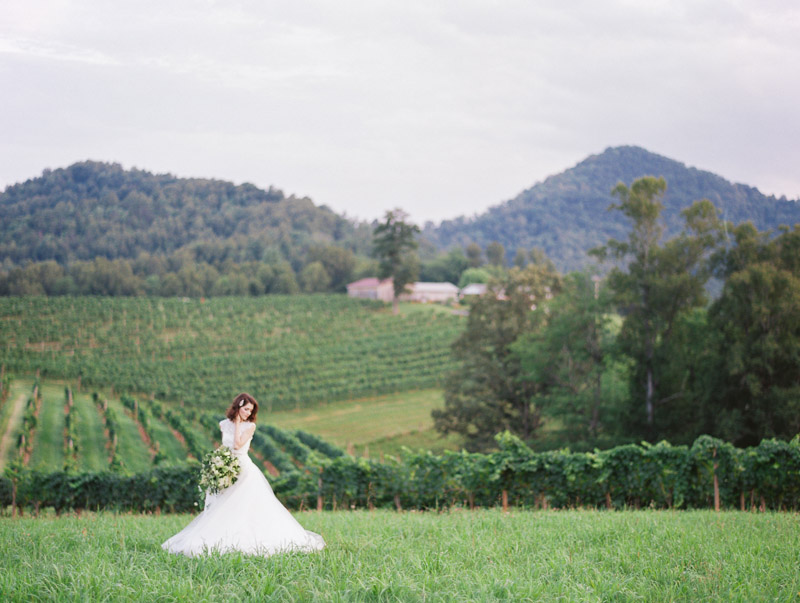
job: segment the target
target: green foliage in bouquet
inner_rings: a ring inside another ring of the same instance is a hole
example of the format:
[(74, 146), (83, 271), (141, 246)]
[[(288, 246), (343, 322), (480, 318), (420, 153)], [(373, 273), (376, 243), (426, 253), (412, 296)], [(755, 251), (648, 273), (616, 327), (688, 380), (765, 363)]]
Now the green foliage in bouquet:
[(222, 446), (205, 455), (202, 461), (201, 474), (199, 485), (200, 488), (210, 494), (216, 494), (220, 492), (235, 483), (238, 478), (241, 467), (238, 459), (227, 446)]

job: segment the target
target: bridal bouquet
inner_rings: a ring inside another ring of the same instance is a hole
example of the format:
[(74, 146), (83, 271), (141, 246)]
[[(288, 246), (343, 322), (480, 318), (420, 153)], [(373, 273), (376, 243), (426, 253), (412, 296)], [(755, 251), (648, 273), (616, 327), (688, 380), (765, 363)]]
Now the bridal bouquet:
[(208, 494), (216, 494), (236, 482), (241, 468), (238, 460), (227, 446), (221, 446), (215, 450), (206, 454), (202, 461), (200, 482), (199, 483), (201, 490), (205, 490)]

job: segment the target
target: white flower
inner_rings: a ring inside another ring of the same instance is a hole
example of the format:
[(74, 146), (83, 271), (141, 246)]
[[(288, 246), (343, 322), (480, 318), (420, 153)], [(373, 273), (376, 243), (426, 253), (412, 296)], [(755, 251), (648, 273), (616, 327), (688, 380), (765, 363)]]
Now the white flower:
[(200, 484), (201, 489), (211, 494), (215, 494), (236, 482), (241, 468), (239, 462), (238, 458), (232, 455), (230, 449), (226, 447), (221, 447), (216, 450), (207, 454), (202, 461)]

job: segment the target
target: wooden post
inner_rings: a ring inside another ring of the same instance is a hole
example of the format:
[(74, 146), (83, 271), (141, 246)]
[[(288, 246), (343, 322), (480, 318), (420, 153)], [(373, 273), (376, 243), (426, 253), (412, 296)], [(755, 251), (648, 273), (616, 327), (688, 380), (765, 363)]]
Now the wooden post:
[(400, 500), (399, 494), (395, 494), (394, 497), (394, 501), (396, 506), (396, 510), (399, 512), (402, 511), (402, 508)]
[(740, 496), (740, 509), (741, 511), (745, 511), (745, 495), (744, 491), (741, 491)]
[[(719, 488), (718, 477), (716, 471), (719, 465), (716, 461), (713, 466), (713, 472), (714, 494), (714, 505), (715, 511), (720, 512), (720, 505)], [(717, 449), (715, 447), (712, 454), (712, 458), (716, 458)]]
[(322, 511), (324, 507), (324, 502), (322, 492), (323, 481), (322, 480), (322, 467), (319, 471), (318, 486), (317, 509), (317, 511)]
[(508, 492), (505, 488), (502, 492), (502, 508), (504, 513), (508, 513)]
[(610, 492), (606, 492), (605, 499), (606, 497), (606, 506), (609, 510), (613, 508)]

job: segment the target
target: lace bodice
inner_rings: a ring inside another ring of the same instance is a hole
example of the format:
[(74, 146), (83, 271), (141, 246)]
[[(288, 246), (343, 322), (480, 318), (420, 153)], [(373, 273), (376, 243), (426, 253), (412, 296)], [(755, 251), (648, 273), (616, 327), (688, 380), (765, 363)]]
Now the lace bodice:
[(251, 423), (246, 423), (240, 426), (240, 430), (245, 429), (252, 425), (252, 431), (250, 436), (241, 448), (237, 449), (234, 448), (235, 424), (230, 420), (226, 418), (219, 423), (222, 435), (222, 445), (231, 449), (235, 455), (239, 456), (247, 454), (249, 447), (255, 428), (255, 424)]

